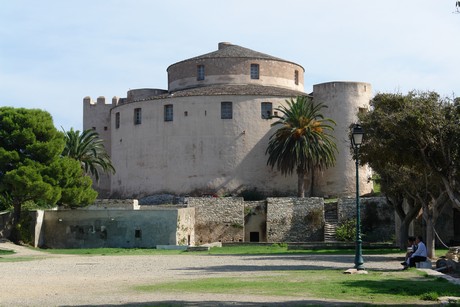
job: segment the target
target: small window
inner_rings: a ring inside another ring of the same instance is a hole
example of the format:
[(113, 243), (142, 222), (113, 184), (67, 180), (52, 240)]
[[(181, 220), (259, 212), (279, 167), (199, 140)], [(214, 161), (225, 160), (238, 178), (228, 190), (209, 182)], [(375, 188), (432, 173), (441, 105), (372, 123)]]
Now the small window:
[(164, 121), (173, 121), (173, 105), (169, 104), (171, 105), (165, 105), (164, 108)]
[(251, 78), (252, 79), (259, 79), (259, 64), (251, 64), (250, 72)]
[(270, 119), (272, 116), (272, 103), (270, 102), (262, 102), (261, 105), (261, 118), (264, 119)]
[(106, 126), (104, 126), (104, 131), (107, 131), (108, 129), (108, 127)]
[(359, 107), (358, 110), (359, 110), (359, 114), (364, 114), (368, 112), (368, 109), (366, 108)]
[(134, 124), (136, 125), (140, 125), (142, 121), (142, 109), (140, 108), (135, 108), (134, 111)]
[(120, 112), (116, 112), (115, 117), (115, 127), (117, 130), (120, 126)]
[(198, 65), (197, 68), (197, 80), (200, 81), (205, 79), (205, 69), (204, 65)]
[(295, 84), (298, 85), (299, 83), (299, 74), (298, 70), (295, 70), (294, 77)]
[(232, 102), (221, 102), (221, 119), (232, 119)]

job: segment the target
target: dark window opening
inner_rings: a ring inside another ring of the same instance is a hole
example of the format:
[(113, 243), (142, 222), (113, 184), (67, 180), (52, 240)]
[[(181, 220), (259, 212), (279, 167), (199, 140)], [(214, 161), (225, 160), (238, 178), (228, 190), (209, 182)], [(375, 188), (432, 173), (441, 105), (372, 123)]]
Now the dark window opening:
[(260, 242), (259, 233), (260, 232), (250, 232), (250, 242)]
[(142, 237), (142, 233), (140, 229), (136, 229), (135, 232), (135, 238), (141, 238)]
[(272, 103), (270, 102), (262, 102), (261, 105), (261, 118), (264, 119), (270, 119), (272, 116)]
[(299, 74), (298, 70), (295, 70), (294, 80), (296, 85), (300, 84), (299, 83)]
[(142, 120), (142, 109), (140, 108), (135, 108), (134, 111), (134, 124), (137, 125), (141, 124)]
[(259, 64), (251, 64), (250, 71), (251, 80), (252, 79), (259, 79)]
[(232, 119), (232, 102), (221, 102), (221, 119)]
[(198, 65), (197, 68), (197, 80), (200, 81), (205, 79), (205, 69), (204, 65)]
[(117, 130), (120, 126), (120, 112), (117, 112), (115, 115), (115, 127)]
[(173, 121), (173, 105), (165, 105), (164, 108), (164, 120), (167, 121)]

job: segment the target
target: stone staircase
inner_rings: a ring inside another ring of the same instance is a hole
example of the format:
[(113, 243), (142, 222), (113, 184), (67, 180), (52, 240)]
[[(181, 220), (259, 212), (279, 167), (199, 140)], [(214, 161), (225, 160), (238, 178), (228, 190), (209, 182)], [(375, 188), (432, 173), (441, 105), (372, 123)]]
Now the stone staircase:
[(338, 217), (337, 202), (333, 202), (335, 203), (328, 203), (324, 204), (325, 223), (324, 230), (324, 242), (333, 242), (337, 241), (336, 236), (336, 230), (338, 223)]

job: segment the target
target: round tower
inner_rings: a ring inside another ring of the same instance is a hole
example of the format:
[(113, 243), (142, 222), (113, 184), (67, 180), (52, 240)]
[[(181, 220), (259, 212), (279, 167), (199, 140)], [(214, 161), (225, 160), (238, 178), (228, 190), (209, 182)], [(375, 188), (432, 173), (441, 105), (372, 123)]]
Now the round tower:
[[(351, 153), (350, 129), (350, 125), (357, 122), (357, 114), (360, 112), (367, 112), (369, 109), (369, 104), (372, 94), (372, 89), (371, 84), (362, 82), (330, 82), (326, 83), (313, 85), (313, 96), (315, 102), (321, 102), (329, 107), (322, 110), (324, 116), (333, 119), (337, 124), (333, 133), (338, 150), (335, 167), (319, 172), (315, 174), (314, 194), (324, 196), (354, 196), (356, 185), (356, 166)], [(371, 170), (367, 165), (359, 168), (360, 190), (360, 194), (370, 193), (373, 187), (372, 182), (368, 180), (371, 175)]]

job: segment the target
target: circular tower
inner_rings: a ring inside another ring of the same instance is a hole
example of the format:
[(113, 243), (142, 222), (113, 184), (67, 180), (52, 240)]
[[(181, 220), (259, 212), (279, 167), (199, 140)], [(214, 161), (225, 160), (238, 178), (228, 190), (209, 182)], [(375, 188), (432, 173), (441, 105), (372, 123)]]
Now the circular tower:
[[(372, 89), (371, 84), (362, 82), (330, 82), (326, 83), (313, 85), (313, 93), (314, 101), (323, 103), (329, 107), (322, 110), (324, 116), (333, 119), (337, 124), (333, 133), (338, 150), (335, 167), (319, 172), (315, 174), (314, 194), (324, 196), (354, 196), (356, 179), (356, 166), (351, 153), (350, 129), (352, 124), (357, 122), (357, 114), (360, 112), (367, 112), (369, 109), (369, 104), (372, 94)], [(368, 180), (371, 175), (370, 169), (367, 165), (359, 168), (360, 190), (361, 194), (365, 194), (371, 192), (373, 187), (372, 182)]]

